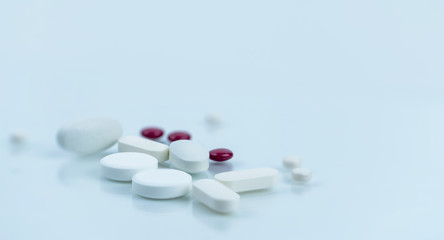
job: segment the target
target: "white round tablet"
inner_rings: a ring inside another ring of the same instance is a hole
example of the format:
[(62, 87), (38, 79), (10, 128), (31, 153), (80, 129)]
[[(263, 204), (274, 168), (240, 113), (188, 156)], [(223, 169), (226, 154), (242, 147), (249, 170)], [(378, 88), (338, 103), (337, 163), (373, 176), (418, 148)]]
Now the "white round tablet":
[(209, 154), (208, 150), (201, 145), (196, 142), (189, 140), (178, 140), (171, 143), (169, 148), (170, 148), (169, 156), (172, 166), (183, 171), (194, 174), (208, 170), (209, 166)]
[(106, 156), (100, 160), (102, 174), (106, 177), (113, 180), (122, 181), (131, 181), (133, 176), (137, 173), (144, 170), (152, 169), (156, 169), (158, 165), (157, 159), (150, 155), (142, 153), (132, 152), (121, 152)]
[(297, 181), (304, 182), (308, 181), (310, 180), (312, 176), (312, 172), (310, 170), (302, 168), (296, 168), (292, 170), (292, 178)]
[(141, 196), (149, 198), (158, 199), (167, 199), (176, 198), (187, 194), (191, 189), (192, 177), (188, 174), (182, 171), (177, 170), (173, 169), (153, 169), (141, 172), (133, 176), (132, 181), (132, 186), (133, 192)]
[(287, 156), (283, 158), (283, 165), (288, 168), (291, 169), (300, 167), (302, 165), (302, 161), (300, 157), (296, 156)]

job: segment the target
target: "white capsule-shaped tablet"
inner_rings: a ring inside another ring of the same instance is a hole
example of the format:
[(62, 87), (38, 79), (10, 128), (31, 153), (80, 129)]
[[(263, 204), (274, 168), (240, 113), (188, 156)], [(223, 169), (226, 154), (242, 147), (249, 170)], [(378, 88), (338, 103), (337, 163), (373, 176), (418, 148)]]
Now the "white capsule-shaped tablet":
[(278, 181), (279, 175), (277, 170), (272, 168), (255, 168), (257, 169), (252, 169), (232, 171), (220, 173), (215, 175), (214, 178), (236, 192), (242, 192), (263, 189), (270, 188), (276, 185)]
[(302, 161), (300, 157), (296, 156), (287, 156), (283, 158), (283, 165), (287, 168), (292, 169), (300, 167), (302, 165)]
[(138, 172), (150, 169), (155, 169), (158, 167), (158, 163), (157, 159), (150, 155), (142, 153), (132, 152), (120, 152), (122, 153), (117, 153), (106, 156), (100, 160), (102, 175), (110, 179), (118, 181), (131, 181), (132, 177)]
[(209, 164), (209, 154), (208, 150), (201, 145), (193, 141), (189, 140), (180, 140), (170, 143), (170, 154), (169, 158), (173, 167), (184, 171), (190, 173), (197, 173), (202, 172), (208, 170)]
[(209, 179), (203, 179), (193, 182), (193, 195), (195, 199), (196, 199), (211, 209), (217, 212), (224, 213), (229, 213), (235, 211), (239, 207), (240, 197), (239, 195), (221, 183), (215, 180)]
[(292, 177), (295, 181), (306, 182), (310, 180), (312, 176), (312, 172), (310, 170), (302, 168), (296, 168), (292, 170)]
[(158, 162), (162, 162), (168, 159), (169, 153), (169, 148), (167, 145), (151, 140), (137, 136), (127, 136), (121, 137), (118, 141), (118, 148), (119, 152), (136, 152), (145, 153), (151, 155), (156, 158)]
[(154, 169), (150, 170), (143, 171), (133, 176), (132, 181), (132, 188), (134, 193), (144, 197), (155, 199), (167, 199), (176, 198), (187, 194), (191, 189), (191, 185), (192, 179), (190, 175), (182, 171), (177, 170), (173, 169)]

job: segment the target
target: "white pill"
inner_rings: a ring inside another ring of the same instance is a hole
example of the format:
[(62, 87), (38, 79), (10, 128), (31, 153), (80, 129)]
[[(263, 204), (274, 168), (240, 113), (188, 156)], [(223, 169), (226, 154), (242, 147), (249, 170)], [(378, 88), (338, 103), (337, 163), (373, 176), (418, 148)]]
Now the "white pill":
[(310, 170), (302, 168), (296, 168), (292, 170), (292, 178), (297, 181), (305, 182), (310, 180), (312, 176), (312, 172)]
[(256, 169), (252, 169), (232, 171), (220, 173), (215, 175), (214, 178), (236, 192), (241, 192), (255, 190), (270, 188), (276, 185), (278, 181), (279, 175), (277, 170), (272, 168), (258, 168)]
[(283, 165), (288, 168), (291, 169), (300, 167), (302, 165), (302, 161), (299, 157), (295, 156), (287, 156), (283, 158)]
[(118, 148), (119, 152), (136, 152), (145, 153), (151, 155), (156, 158), (158, 162), (162, 162), (168, 159), (169, 153), (169, 146), (155, 141), (140, 137), (136, 136), (126, 136), (118, 139)]
[(133, 176), (132, 181), (132, 186), (133, 192), (141, 196), (149, 198), (158, 199), (169, 199), (179, 197), (187, 194), (191, 189), (191, 185), (192, 179), (190, 175), (182, 171), (171, 169), (153, 169), (140, 172)]
[(220, 114), (216, 113), (215, 113), (209, 112), (211, 113), (207, 113), (206, 117), (206, 121), (208, 124), (215, 125), (219, 125), (223, 122), (223, 118)]
[(100, 160), (102, 174), (106, 177), (113, 180), (122, 181), (131, 181), (133, 176), (139, 172), (150, 169), (156, 169), (158, 165), (157, 159), (150, 155), (142, 153), (132, 152), (124, 152), (120, 153), (117, 153), (106, 156)]
[(195, 173), (202, 172), (208, 170), (209, 164), (209, 151), (199, 144), (193, 141), (189, 140), (179, 140), (171, 143), (170, 146), (170, 160), (172, 165), (176, 168), (184, 171), (190, 173)]
[(235, 211), (239, 207), (240, 197), (239, 195), (221, 183), (217, 181), (210, 179), (201, 179), (193, 183), (193, 196), (199, 201), (211, 209), (217, 212), (224, 213), (229, 213)]
[(57, 134), (57, 139), (60, 146), (65, 149), (80, 154), (91, 154), (100, 152), (112, 146), (122, 134), (122, 129), (120, 123), (115, 120), (107, 118), (90, 118), (88, 119), (78, 120), (64, 126), (65, 127), (60, 128)]

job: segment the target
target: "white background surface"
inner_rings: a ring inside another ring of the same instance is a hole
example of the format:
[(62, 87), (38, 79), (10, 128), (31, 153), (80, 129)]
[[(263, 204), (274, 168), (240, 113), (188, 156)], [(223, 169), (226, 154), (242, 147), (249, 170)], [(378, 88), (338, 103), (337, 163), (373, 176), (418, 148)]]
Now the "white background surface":
[[(443, 1), (236, 1), (165, 1), (157, 2), (135, 1), (3, 1), (0, 5), (0, 137), (0, 239), (153, 239), (157, 238), (204, 239), (443, 239), (444, 157), (444, 91)], [(190, 130), (194, 139), (209, 148), (228, 147), (234, 151), (236, 157), (226, 166), (212, 166), (207, 178), (217, 171), (267, 166), (282, 170), (280, 184), (271, 191), (242, 194), (240, 211), (228, 216), (215, 214), (188, 197), (165, 201), (153, 201), (132, 195), (130, 185), (108, 181), (100, 177), (98, 161), (102, 156), (116, 151), (116, 146), (101, 155), (84, 158), (62, 151), (55, 143), (56, 128), (73, 119), (89, 115), (114, 117), (122, 122), (125, 134), (137, 134), (144, 125), (160, 125), (168, 131), (179, 129)], [(281, 158), (288, 154), (297, 154), (304, 158), (303, 166), (313, 170), (313, 180), (304, 186), (289, 181), (289, 173), (281, 168)], [(22, 129), (29, 135), (25, 146), (13, 147), (7, 137), (17, 129)], [(207, 112), (218, 112), (225, 118), (221, 128), (212, 128), (204, 123)]]

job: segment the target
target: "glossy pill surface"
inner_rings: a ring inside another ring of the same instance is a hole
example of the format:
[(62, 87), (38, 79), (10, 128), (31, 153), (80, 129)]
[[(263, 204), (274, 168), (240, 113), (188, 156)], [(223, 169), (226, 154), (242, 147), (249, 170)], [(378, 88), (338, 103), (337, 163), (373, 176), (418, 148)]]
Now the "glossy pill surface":
[(191, 188), (192, 179), (190, 175), (182, 171), (171, 169), (155, 169), (143, 171), (133, 176), (132, 181), (132, 188), (133, 192), (141, 196), (154, 199), (168, 199), (175, 198), (188, 194)]
[(148, 127), (150, 128), (146, 128), (142, 129), (141, 134), (144, 137), (150, 139), (157, 139), (163, 136), (164, 132), (161, 128), (153, 127)]
[(193, 195), (195, 199), (196, 199), (211, 209), (217, 212), (224, 213), (229, 213), (235, 211), (239, 206), (240, 198), (239, 194), (236, 193), (221, 183), (215, 180), (211, 179), (202, 179), (194, 182), (193, 185)]
[(297, 156), (288, 156), (284, 157), (282, 162), (285, 167), (291, 169), (297, 168), (301, 166), (302, 164), (302, 159)]
[(170, 146), (170, 159), (172, 166), (180, 170), (190, 173), (197, 173), (202, 172), (208, 170), (209, 164), (209, 159), (208, 152), (203, 146), (196, 142), (189, 140), (179, 140), (171, 143)]
[(131, 181), (132, 177), (139, 172), (150, 169), (155, 169), (158, 167), (158, 163), (157, 159), (150, 155), (142, 153), (132, 152), (121, 152), (106, 156), (100, 160), (101, 169), (102, 175), (110, 179), (118, 181)]
[(170, 133), (168, 136), (169, 141), (173, 142), (179, 140), (189, 140), (191, 139), (191, 135), (187, 132), (183, 131), (177, 131)]
[(302, 168), (296, 168), (292, 170), (292, 178), (296, 181), (302, 182), (306, 182), (310, 180), (312, 177), (312, 172), (310, 170)]
[(212, 160), (222, 162), (222, 161), (226, 161), (232, 158), (233, 157), (233, 153), (231, 150), (224, 148), (217, 148), (219, 149), (214, 149), (209, 152), (209, 158)]
[(236, 192), (242, 192), (262, 189), (271, 188), (277, 184), (279, 175), (277, 170), (272, 168), (255, 168), (257, 169), (252, 169), (232, 171), (220, 173), (215, 175), (214, 178)]
[(138, 152), (147, 154), (151, 155), (156, 158), (160, 163), (168, 159), (169, 153), (169, 146), (155, 141), (137, 136), (126, 136), (118, 139), (118, 148), (119, 152)]

